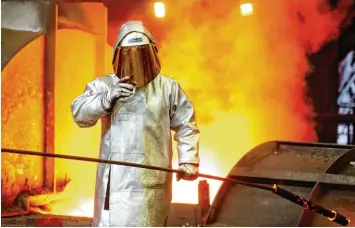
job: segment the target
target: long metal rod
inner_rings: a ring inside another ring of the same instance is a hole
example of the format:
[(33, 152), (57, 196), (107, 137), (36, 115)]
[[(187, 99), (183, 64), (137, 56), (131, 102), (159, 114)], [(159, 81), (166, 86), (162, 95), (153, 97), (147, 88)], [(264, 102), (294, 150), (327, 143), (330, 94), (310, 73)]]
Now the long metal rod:
[[(333, 210), (329, 210), (313, 203), (312, 202), (286, 190), (280, 187), (275, 184), (272, 187), (264, 185), (252, 183), (236, 180), (231, 178), (227, 178), (221, 177), (205, 174), (199, 174), (199, 177), (229, 182), (242, 185), (256, 188), (270, 191), (275, 194), (286, 199), (307, 209), (311, 211), (322, 215), (330, 220), (343, 226), (347, 226), (350, 222), (349, 219)], [(101, 163), (116, 165), (120, 165), (141, 168), (176, 173), (182, 173), (182, 171), (180, 170), (147, 165), (134, 163), (93, 158), (60, 154), (55, 154), (22, 150), (10, 149), (6, 148), (2, 148), (1, 151), (3, 153), (11, 153), (37, 156), (57, 158), (90, 162)]]
[[(61, 154), (57, 154), (37, 152), (24, 150), (20, 150), (3, 148), (2, 147), (1, 151), (7, 153), (13, 153), (26, 155), (30, 155), (46, 157), (59, 158), (73, 160), (84, 161), (89, 162), (102, 163), (116, 165), (120, 165), (141, 168), (168, 172), (177, 173), (182, 173), (181, 170), (160, 167), (148, 165), (133, 163), (121, 161), (109, 160), (93, 158), (86, 157), (76, 156)], [(217, 180), (222, 181), (231, 181), (239, 184), (248, 186), (262, 189), (272, 191), (273, 189), (272, 187), (240, 181), (228, 178), (219, 177), (211, 175), (205, 174), (199, 174), (199, 177)]]

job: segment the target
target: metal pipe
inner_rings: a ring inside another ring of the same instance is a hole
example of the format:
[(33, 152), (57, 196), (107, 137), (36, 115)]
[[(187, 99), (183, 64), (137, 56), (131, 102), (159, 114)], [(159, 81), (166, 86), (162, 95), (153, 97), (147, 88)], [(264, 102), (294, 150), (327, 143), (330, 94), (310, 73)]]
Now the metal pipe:
[[(227, 178), (221, 177), (205, 174), (199, 174), (199, 177), (217, 180), (222, 181), (226, 181), (234, 184), (238, 184), (256, 188), (270, 191), (275, 194), (279, 196), (303, 207), (313, 212), (317, 213), (342, 226), (346, 226), (350, 223), (349, 219), (333, 210), (330, 210), (315, 204), (310, 201), (299, 196), (286, 190), (281, 188), (275, 184), (271, 188), (270, 186), (252, 183), (236, 180), (231, 178)], [(101, 159), (84, 157), (68, 155), (58, 154), (44, 153), (31, 151), (21, 150), (2, 148), (1, 151), (5, 153), (14, 153), (18, 154), (40, 156), (65, 159), (85, 161), (88, 162), (102, 163), (116, 165), (120, 165), (141, 168), (176, 173), (182, 173), (182, 170), (173, 169), (141, 164), (120, 161), (116, 161)]]

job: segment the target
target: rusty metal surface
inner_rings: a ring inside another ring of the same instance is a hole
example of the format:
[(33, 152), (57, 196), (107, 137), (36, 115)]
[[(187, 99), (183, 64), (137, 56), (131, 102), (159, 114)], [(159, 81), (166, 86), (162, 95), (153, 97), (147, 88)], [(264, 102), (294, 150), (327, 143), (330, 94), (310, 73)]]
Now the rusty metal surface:
[(246, 177), (244, 179), (249, 178), (257, 178), (270, 179), (264, 182), (275, 182), (283, 180), (292, 181), (303, 182), (299, 184), (307, 184), (305, 182), (314, 182), (312, 183), (320, 182), (338, 185), (351, 185), (355, 187), (355, 176), (342, 175), (323, 173), (299, 172), (279, 171), (262, 169), (256, 170), (250, 170), (247, 168), (232, 168), (232, 172), (236, 179), (242, 179), (241, 177)]
[(291, 172), (301, 172), (324, 173), (331, 163), (341, 156), (344, 153), (352, 148), (351, 146), (342, 146), (330, 144), (299, 143), (286, 142), (269, 142), (256, 147), (249, 152), (237, 163), (235, 167), (246, 167), (251, 169), (255, 168), (260, 169), (272, 169), (280, 171), (285, 170)]
[[(347, 152), (337, 159), (334, 163), (330, 165), (326, 172), (328, 176), (330, 173), (335, 176), (339, 173), (339, 176), (346, 176), (352, 179), (351, 183), (349, 183), (348, 187), (343, 188), (339, 188), (339, 186), (330, 183), (326, 183), (321, 180), (317, 182), (311, 194), (310, 199), (314, 201), (327, 207), (332, 208), (350, 218), (350, 222), (349, 226), (351, 227), (355, 226), (355, 180), (355, 167), (352, 162), (355, 161), (355, 149)], [(337, 225), (330, 221), (326, 220), (321, 217), (306, 210), (303, 210), (303, 212), (300, 216), (298, 226), (304, 227), (305, 226), (325, 226), (329, 227), (331, 226), (335, 227)]]
[[(331, 208), (342, 214), (346, 216), (350, 219), (349, 227), (355, 227), (354, 219), (355, 221), (355, 190), (350, 190), (346, 191), (342, 190), (333, 190), (321, 184), (321, 188), (323, 189), (324, 193), (317, 197), (316, 201), (324, 206), (324, 207)], [(307, 226), (318, 227), (338, 227), (340, 226), (316, 214), (311, 214), (307, 223), (310, 224)], [(304, 227), (304, 224), (298, 224), (298, 226)]]
[[(255, 227), (266, 226), (293, 226), (297, 225), (298, 219), (298, 215), (302, 212), (302, 208), (275, 195), (267, 191), (241, 186), (235, 186), (231, 188), (219, 210), (219, 214), (217, 216), (217, 221), (221, 224), (228, 226), (251, 226)], [(281, 186), (290, 191), (303, 197), (307, 197), (311, 191), (311, 188)]]
[[(338, 162), (340, 157), (344, 156), (355, 146), (345, 146), (330, 144), (283, 142), (274, 141), (262, 144), (256, 147), (246, 154), (235, 166), (230, 172), (228, 177), (240, 180), (247, 180), (255, 183), (268, 184), (277, 184), (286, 189), (305, 198), (309, 198), (314, 190), (313, 189), (317, 183), (322, 183), (327, 186), (330, 185), (337, 189), (348, 189), (355, 188), (355, 177), (346, 173), (326, 172), (332, 164), (339, 163), (340, 166), (345, 165)], [(206, 225), (213, 226), (217, 224), (220, 226), (297, 226), (299, 223), (299, 219), (303, 212), (303, 208), (279, 197), (269, 192), (243, 186), (231, 185), (224, 183), (221, 187), (210, 209)], [(323, 216), (318, 216), (320, 220), (325, 220), (324, 227), (328, 221)], [(323, 203), (316, 200), (315, 203), (320, 203), (320, 205), (327, 207), (326, 201)], [(342, 198), (347, 202), (351, 202), (351, 193), (348, 198)], [(340, 194), (336, 192), (338, 195), (330, 196), (325, 196), (336, 199)], [(315, 223), (317, 226), (321, 223)]]

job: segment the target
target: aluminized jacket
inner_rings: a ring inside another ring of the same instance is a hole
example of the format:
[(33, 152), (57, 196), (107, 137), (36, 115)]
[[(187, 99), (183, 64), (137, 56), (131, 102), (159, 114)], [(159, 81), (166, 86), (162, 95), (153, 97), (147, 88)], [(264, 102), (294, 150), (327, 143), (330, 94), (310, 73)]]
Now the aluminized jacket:
[[(72, 102), (72, 112), (75, 122), (81, 127), (89, 127), (95, 125), (100, 118), (102, 122), (102, 135), (100, 153), (100, 158), (105, 159), (124, 161), (170, 168), (172, 160), (172, 144), (170, 130), (174, 130), (178, 148), (179, 163), (199, 163), (198, 147), (199, 139), (199, 131), (195, 122), (194, 110), (192, 105), (176, 81), (160, 74), (156, 78), (143, 88), (137, 88), (135, 93), (130, 98), (116, 103), (110, 113), (106, 112), (101, 103), (104, 96), (111, 86), (118, 82), (118, 78), (114, 74), (98, 78), (88, 84), (84, 93)], [(168, 214), (171, 201), (172, 175), (165, 172), (116, 165), (98, 164), (95, 197), (95, 205), (93, 226), (164, 226)], [(109, 210), (104, 210), (106, 191), (109, 190)], [(106, 189), (110, 178), (110, 188)]]

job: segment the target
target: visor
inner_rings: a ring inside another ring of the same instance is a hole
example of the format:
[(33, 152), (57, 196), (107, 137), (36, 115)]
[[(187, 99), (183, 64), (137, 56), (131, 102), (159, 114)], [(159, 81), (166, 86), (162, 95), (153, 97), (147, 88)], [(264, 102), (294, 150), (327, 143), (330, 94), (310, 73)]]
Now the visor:
[(131, 83), (135, 84), (138, 88), (146, 85), (154, 79), (160, 72), (161, 68), (157, 53), (154, 45), (150, 44), (145, 45), (131, 46), (122, 46), (117, 48), (114, 54), (113, 65), (114, 71), (117, 77), (121, 78), (132, 75), (133, 77)]

